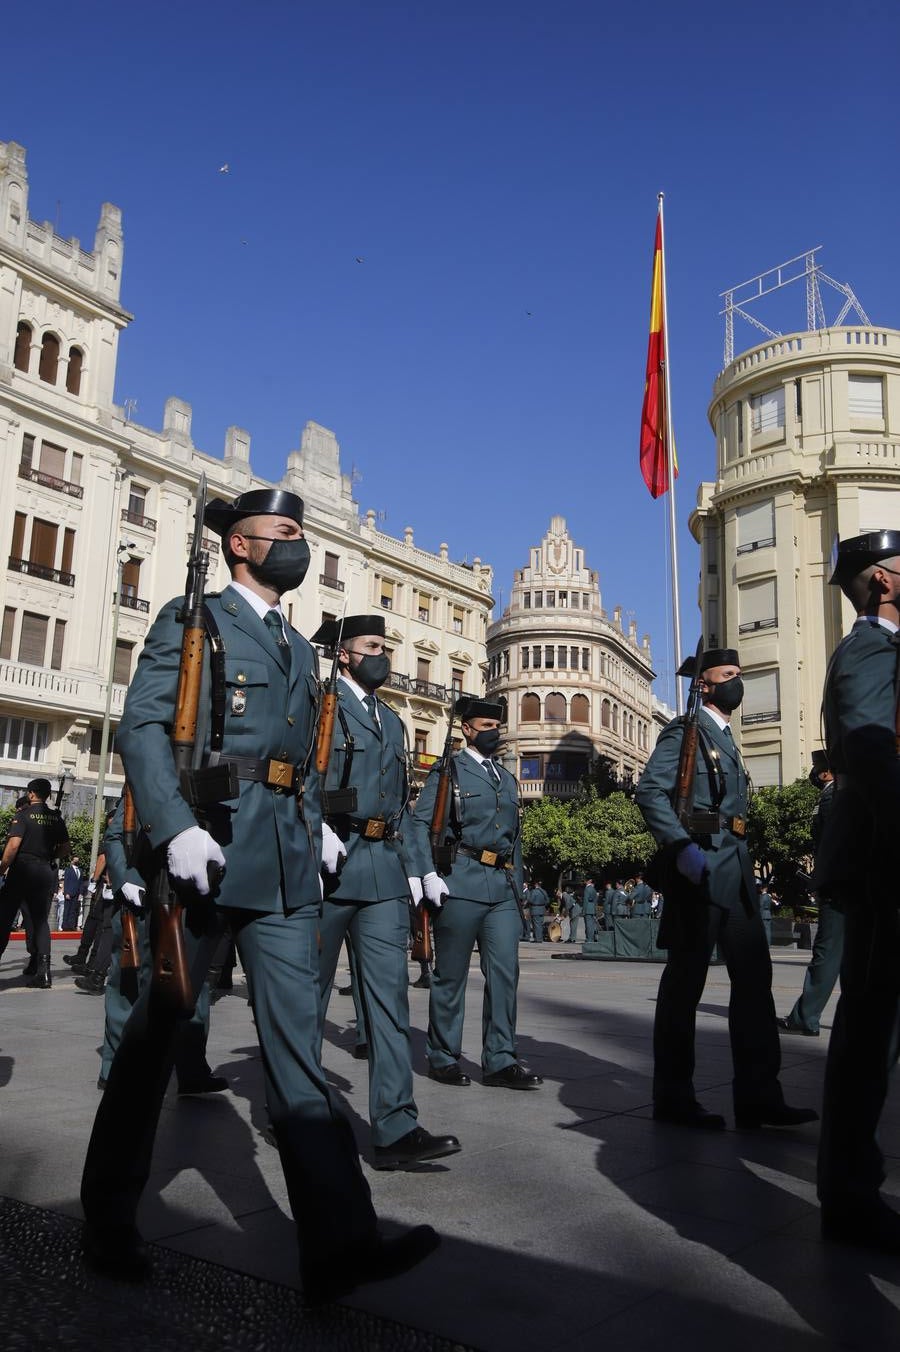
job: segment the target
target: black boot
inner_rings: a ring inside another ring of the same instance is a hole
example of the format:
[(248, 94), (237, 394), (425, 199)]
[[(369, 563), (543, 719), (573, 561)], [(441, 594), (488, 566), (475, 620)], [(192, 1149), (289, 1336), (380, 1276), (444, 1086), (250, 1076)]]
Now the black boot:
[(33, 988), (46, 989), (50, 989), (52, 985), (51, 971), (50, 970), (51, 960), (49, 955), (36, 959), (36, 970), (34, 975), (28, 979), (27, 984)]
[(36, 955), (32, 954), (23, 970), (23, 975), (26, 977), (32, 977), (37, 974), (38, 966), (38, 959)]

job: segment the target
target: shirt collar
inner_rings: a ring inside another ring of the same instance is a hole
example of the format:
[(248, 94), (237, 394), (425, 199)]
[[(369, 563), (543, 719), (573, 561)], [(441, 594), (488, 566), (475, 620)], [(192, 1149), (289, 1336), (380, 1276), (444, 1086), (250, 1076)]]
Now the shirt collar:
[(883, 628), (892, 634), (897, 633), (900, 629), (900, 625), (880, 616), (859, 616), (858, 619), (874, 627), (876, 625)]
[(468, 745), (464, 748), (466, 753), (472, 757), (478, 764), (483, 764), (491, 758), (485, 756), (472, 745)]
[[(362, 704), (372, 693), (364, 688), (351, 677), (341, 672), (338, 677), (352, 692)], [(377, 715), (377, 698), (376, 700), (376, 717)]]
[(266, 601), (253, 590), (231, 579), (230, 587), (238, 593), (251, 607), (262, 620), (270, 609), (274, 609), (281, 620), (283, 629), (287, 638), (285, 617), (280, 602), (273, 607), (269, 606)]
[(730, 720), (726, 719), (712, 705), (703, 705), (703, 711), (721, 730), (730, 729)]

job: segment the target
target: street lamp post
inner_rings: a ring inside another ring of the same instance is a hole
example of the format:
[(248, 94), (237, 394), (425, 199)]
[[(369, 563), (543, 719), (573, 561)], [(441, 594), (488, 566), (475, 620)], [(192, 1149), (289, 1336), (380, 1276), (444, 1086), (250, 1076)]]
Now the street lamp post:
[(101, 734), (100, 759), (95, 802), (89, 876), (93, 877), (99, 851), (100, 831), (103, 812), (106, 769), (110, 737), (112, 695), (115, 671), (116, 643), (120, 611), (124, 565), (132, 560), (133, 542), (120, 543), (116, 557), (117, 563), (109, 663), (104, 715)]

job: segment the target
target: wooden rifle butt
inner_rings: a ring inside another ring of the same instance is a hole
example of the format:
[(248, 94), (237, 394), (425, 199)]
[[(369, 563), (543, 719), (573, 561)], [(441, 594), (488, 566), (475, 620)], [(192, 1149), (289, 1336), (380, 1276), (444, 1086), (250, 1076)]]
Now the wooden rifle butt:
[(138, 970), (140, 966), (140, 958), (137, 922), (135, 914), (127, 905), (123, 905), (121, 914), (122, 924), (122, 945), (120, 959), (120, 970), (125, 971)]
[(430, 965), (432, 961), (433, 950), (428, 912), (424, 900), (418, 905), (410, 903), (410, 916), (412, 937), (411, 960), (418, 963)]

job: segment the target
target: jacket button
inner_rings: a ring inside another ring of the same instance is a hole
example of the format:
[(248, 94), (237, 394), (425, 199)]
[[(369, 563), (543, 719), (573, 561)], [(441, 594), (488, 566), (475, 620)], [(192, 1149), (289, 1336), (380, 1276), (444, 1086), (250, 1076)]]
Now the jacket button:
[(294, 726), (295, 722), (295, 717), (288, 715), (287, 720), (289, 726)]

